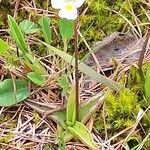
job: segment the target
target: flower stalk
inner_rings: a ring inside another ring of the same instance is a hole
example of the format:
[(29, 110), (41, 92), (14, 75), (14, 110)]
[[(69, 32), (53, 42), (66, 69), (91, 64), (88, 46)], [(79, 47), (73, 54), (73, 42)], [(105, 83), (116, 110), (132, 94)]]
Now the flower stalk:
[(75, 96), (76, 102), (76, 120), (79, 121), (79, 114), (80, 108), (79, 104), (80, 106), (79, 101), (79, 81), (78, 66), (78, 39), (77, 26), (77, 22), (75, 22), (74, 29), (74, 45), (75, 59), (75, 91), (76, 93), (75, 94), (76, 98)]

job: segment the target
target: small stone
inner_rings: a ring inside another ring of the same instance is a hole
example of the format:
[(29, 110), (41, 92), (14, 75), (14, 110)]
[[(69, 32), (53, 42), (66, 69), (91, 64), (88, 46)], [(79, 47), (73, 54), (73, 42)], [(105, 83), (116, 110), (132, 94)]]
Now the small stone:
[[(96, 42), (92, 47), (92, 49), (100, 65), (101, 66), (106, 65), (104, 66), (112, 64), (112, 59), (118, 61), (120, 61), (126, 63), (131, 63), (135, 61), (139, 58), (140, 52), (142, 50), (143, 40), (140, 39), (131, 34), (128, 33), (126, 34), (118, 32), (115, 32), (109, 36), (105, 38), (101, 41)], [(91, 55), (86, 59), (85, 63), (90, 66), (93, 67), (96, 65), (95, 61), (92, 55)]]

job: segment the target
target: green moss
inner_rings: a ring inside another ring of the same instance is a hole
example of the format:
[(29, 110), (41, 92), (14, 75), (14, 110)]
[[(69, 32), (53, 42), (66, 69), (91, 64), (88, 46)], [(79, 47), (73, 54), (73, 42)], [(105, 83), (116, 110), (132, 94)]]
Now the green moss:
[(13, 14), (13, 0), (2, 0), (2, 2), (0, 4), (0, 19), (1, 17), (0, 22), (0, 29), (8, 27), (7, 26), (7, 14)]
[(14, 138), (14, 134), (12, 133), (8, 133), (6, 134), (4, 135), (6, 136), (1, 137), (0, 142), (6, 143), (9, 142), (10, 139)]
[(148, 133), (150, 132), (150, 109), (144, 116), (142, 119), (141, 123), (143, 128), (147, 134)]
[(1, 124), (11, 119), (11, 116), (9, 114), (5, 115), (7, 114), (4, 115), (3, 113), (0, 117), (0, 124)]
[(7, 124), (5, 124), (5, 128), (16, 128), (17, 124), (17, 123), (16, 119), (11, 120), (11, 119), (13, 116), (13, 114), (6, 113), (4, 114), (5, 113), (1, 114), (0, 119), (0, 124), (2, 124), (10, 120), (12, 121)]
[(145, 141), (144, 146), (144, 148), (148, 150), (149, 148), (150, 150), (150, 137)]
[[(128, 74), (126, 87), (128, 88), (137, 95), (138, 102), (141, 104), (141, 107), (145, 107), (145, 108), (149, 105), (147, 101), (144, 100), (144, 83), (143, 78), (142, 80), (139, 74), (139, 72), (137, 68), (132, 66)], [(142, 68), (143, 70), (143, 74), (145, 75), (148, 68), (149, 70), (150, 66), (150, 62), (146, 62), (143, 66)]]
[[(116, 31), (125, 31), (132, 30), (131, 26), (127, 23), (123, 17), (119, 15), (120, 14), (124, 16), (125, 18), (129, 20), (131, 24), (135, 25), (136, 28), (135, 16), (129, 12), (135, 11), (134, 12), (134, 13), (139, 20), (143, 23), (148, 23), (148, 19), (145, 13), (141, 8), (141, 6), (146, 10), (148, 10), (148, 6), (144, 5), (140, 0), (131, 0), (127, 1), (121, 0), (117, 0), (113, 1), (109, 0), (89, 0), (88, 3), (89, 8), (87, 12), (81, 19), (81, 24), (82, 22), (81, 28), (83, 31), (84, 36), (85, 36), (87, 41), (92, 42), (98, 41), (102, 39), (104, 37)], [(145, 31), (147, 25), (146, 24), (142, 26), (140, 26), (143, 32)], [(119, 12), (120, 13), (118, 15), (117, 12)]]
[[(148, 108), (149, 107), (149, 103), (144, 99), (144, 82), (140, 77), (138, 69), (134, 67), (131, 67), (125, 79), (125, 75), (124, 74), (120, 82), (124, 84), (125, 84), (128, 89), (126, 89), (118, 93), (117, 93), (110, 91), (108, 93), (103, 107), (104, 111), (97, 111), (94, 124), (95, 128), (99, 131), (102, 136), (106, 136), (106, 130), (107, 128), (108, 138), (118, 133), (124, 129), (131, 126), (132, 125), (136, 122), (136, 118), (138, 113), (141, 108), (144, 110)], [(150, 132), (150, 111), (148, 110), (143, 117), (138, 128), (137, 127), (138, 132), (136, 132), (131, 136), (129, 138), (127, 144), (128, 147), (132, 149), (137, 148), (144, 139)], [(147, 63), (143, 65), (143, 72), (145, 75), (145, 73), (150, 66), (150, 63), (147, 62)], [(124, 134), (123, 134), (119, 137), (115, 139), (117, 140), (113, 142), (117, 142), (123, 139), (128, 135)], [(150, 146), (148, 140), (144, 143), (144, 147), (149, 150)], [(104, 117), (105, 119), (105, 125), (104, 122)]]
[(47, 144), (44, 146), (44, 150), (57, 150), (58, 148), (58, 146), (54, 144)]
[(98, 111), (96, 114), (94, 126), (101, 132), (99, 133), (104, 133), (105, 135), (104, 127), (105, 127), (108, 131), (109, 135), (114, 135), (115, 132), (118, 132), (127, 127), (132, 126), (136, 119), (136, 117), (140, 108), (140, 106), (137, 101), (137, 97), (132, 91), (128, 89), (124, 89), (124, 90), (118, 93), (111, 92), (111, 91), (107, 94), (104, 106), (104, 112), (106, 124), (104, 126), (103, 115), (101, 111)]
[(137, 68), (133, 67), (132, 66), (128, 74), (126, 87), (128, 88), (135, 93), (138, 97), (137, 96), (138, 100), (139, 101), (143, 100), (144, 90), (144, 81), (141, 80), (139, 73)]
[(35, 110), (33, 113), (34, 120), (33, 118), (35, 124), (39, 123), (40, 119), (39, 112), (38, 114)]
[(36, 0), (36, 4), (37, 8), (40, 8), (47, 9), (47, 1)]

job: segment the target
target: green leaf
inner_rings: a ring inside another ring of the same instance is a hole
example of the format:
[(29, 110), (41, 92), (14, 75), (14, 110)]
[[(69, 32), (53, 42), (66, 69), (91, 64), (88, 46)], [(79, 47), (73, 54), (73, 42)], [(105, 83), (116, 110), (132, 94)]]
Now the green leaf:
[(70, 140), (74, 138), (74, 135), (68, 130), (66, 130), (63, 134), (64, 142), (66, 143), (70, 141)]
[(9, 14), (8, 17), (8, 22), (10, 29), (11, 35), (15, 42), (16, 42), (17, 46), (22, 52), (24, 55), (27, 51), (28, 53), (28, 47), (25, 41), (25, 39), (22, 32), (21, 31), (18, 25), (14, 19), (15, 18), (12, 18)]
[[(64, 135), (65, 133), (63, 132), (66, 132), (62, 129), (63, 128), (58, 125), (57, 126), (57, 136), (55, 142), (58, 144), (59, 150), (66, 150), (66, 147), (64, 139)], [(67, 135), (68, 135), (68, 134), (67, 133)]]
[(43, 34), (45, 41), (47, 44), (51, 44), (52, 40), (51, 34), (52, 34), (50, 26), (50, 18), (45, 16), (44, 16), (40, 18), (39, 23), (41, 26), (41, 30)]
[(72, 125), (75, 123), (76, 119), (76, 105), (75, 90), (75, 86), (73, 86), (72, 90), (71, 90), (69, 98), (67, 103), (67, 107), (66, 110), (67, 108), (66, 113), (66, 121), (67, 125), (71, 126)]
[(9, 46), (5, 41), (0, 38), (0, 54), (2, 54), (6, 53), (6, 52), (9, 48)]
[(59, 21), (59, 27), (60, 33), (62, 37), (63, 42), (65, 43), (71, 39), (74, 33), (74, 21), (65, 19), (66, 18), (61, 18)]
[(62, 94), (65, 96), (67, 92), (68, 88), (68, 78), (66, 74), (64, 75), (62, 75), (59, 80), (59, 83), (62, 89), (63, 89)]
[(91, 149), (93, 150), (97, 150), (99, 149), (95, 142), (94, 141), (91, 134), (84, 124), (81, 123), (76, 121), (74, 125), (72, 127), (68, 127), (68, 129), (72, 134), (76, 136), (76, 138), (77, 138), (87, 146)]
[(14, 19), (9, 15), (8, 16), (8, 21), (10, 28), (12, 38), (14, 39), (16, 43), (18, 48), (21, 50), (24, 55), (21, 59), (21, 57), (18, 58), (24, 63), (32, 70), (36, 73), (39, 74), (44, 74), (46, 72), (43, 66), (41, 65), (40, 64), (37, 59), (28, 53), (28, 47), (25, 41), (25, 39), (22, 32), (21, 31), (18, 25)]
[[(125, 87), (116, 82), (98, 73), (90, 67), (83, 63), (84, 62), (79, 61), (79, 70), (88, 76), (92, 78), (100, 83), (101, 83), (106, 86), (107, 86), (112, 89), (118, 91), (119, 91)], [(44, 42), (40, 41), (42, 43), (47, 47), (48, 47), (50, 51), (52, 51), (57, 55), (59, 56), (67, 62), (74, 66), (75, 64), (75, 59), (73, 58), (74, 57), (54, 47), (49, 45)]]
[(32, 22), (29, 20), (24, 20), (20, 22), (19, 25), (20, 29), (26, 34), (32, 34), (38, 31), (39, 29), (38, 30), (38, 25), (33, 22)]
[(35, 72), (29, 72), (27, 75), (28, 78), (34, 83), (41, 86), (45, 83), (45, 79), (42, 75), (34, 73)]
[(60, 136), (63, 138), (64, 143), (66, 143), (70, 141), (70, 140), (74, 138), (74, 136), (70, 131), (65, 129), (65, 131), (61, 126), (57, 126), (57, 130), (58, 132), (57, 136), (59, 137), (57, 137), (59, 140)]
[(32, 71), (33, 69), (33, 73), (34, 72), (37, 74), (42, 74), (40, 75), (45, 74), (46, 74), (46, 71), (44, 67), (42, 66), (37, 58), (28, 53), (26, 53), (25, 57), (22, 57), (23, 59), (20, 58), (22, 62), (28, 66)]
[(145, 83), (144, 87), (145, 91), (145, 95), (146, 99), (150, 102), (150, 69), (148, 69), (146, 73), (145, 79)]
[(57, 112), (56, 112), (50, 115), (48, 115), (51, 119), (57, 123), (64, 129), (66, 129), (66, 123), (65, 125), (66, 117), (66, 112), (64, 111), (59, 111)]
[(85, 124), (95, 112), (98, 108), (99, 108), (100, 104), (101, 106), (104, 100), (104, 96), (98, 95), (99, 96), (94, 96), (96, 97), (92, 98), (92, 100), (87, 100), (89, 101), (85, 103), (81, 106), (80, 111), (80, 116), (79, 121), (80, 121)]
[[(12, 79), (7, 79), (1, 82), (0, 83), (0, 106), (11, 106), (16, 104), (24, 100), (30, 95), (30, 90), (29, 92), (27, 81), (23, 80), (19, 80), (19, 79), (15, 81), (16, 93), (15, 91), (14, 93), (14, 87)], [(16, 94), (16, 95), (15, 97), (15, 92)]]

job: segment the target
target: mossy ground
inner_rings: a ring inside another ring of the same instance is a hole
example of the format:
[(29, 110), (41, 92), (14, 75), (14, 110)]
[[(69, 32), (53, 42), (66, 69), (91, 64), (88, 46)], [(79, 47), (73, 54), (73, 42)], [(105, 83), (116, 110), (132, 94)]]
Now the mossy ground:
[[(126, 88), (118, 93), (115, 93), (111, 91), (109, 91), (107, 95), (102, 109), (97, 111), (95, 115), (95, 121), (94, 125), (95, 127), (99, 132), (103, 138), (108, 138), (108, 139), (113, 136), (120, 132), (124, 129), (129, 128), (137, 121), (137, 117), (139, 112), (142, 108), (144, 110), (149, 107), (150, 102), (146, 101), (144, 97), (144, 84), (141, 79), (137, 68), (132, 66), (128, 72)], [(139, 125), (137, 129), (139, 131), (134, 131), (134, 132), (129, 138), (127, 143), (130, 149), (134, 149), (144, 140), (145, 136), (149, 134), (150, 130), (150, 122), (148, 118), (150, 117), (150, 110), (148, 110), (140, 121)], [(116, 138), (113, 142), (119, 141), (124, 139), (129, 133), (129, 131), (127, 131)], [(150, 148), (149, 142), (150, 138), (148, 137), (144, 144), (144, 148), (146, 149)], [(146, 63), (143, 67), (145, 71), (150, 68), (149, 67), (150, 63)], [(123, 79), (124, 81), (124, 76), (121, 80)]]
[[(81, 31), (87, 42), (91, 45), (95, 42), (98, 41), (116, 31), (127, 32), (131, 32), (135, 33), (135, 29), (140, 36), (144, 35), (148, 27), (147, 23), (149, 22), (147, 15), (148, 6), (139, 0), (118, 0), (114, 1), (108, 0), (89, 0), (85, 5), (89, 7), (85, 15), (80, 18), (81, 24)], [(101, 137), (110, 139), (109, 138), (120, 132), (124, 129), (132, 126), (136, 121), (138, 113), (141, 108), (144, 110), (150, 105), (144, 98), (143, 82), (141, 80), (138, 71), (135, 67), (131, 67), (128, 73), (128, 76), (126, 82), (126, 89), (119, 93), (115, 93), (111, 91), (108, 92), (105, 102), (102, 109), (98, 110), (95, 115), (94, 123), (94, 127), (99, 133)], [(134, 132), (129, 138), (127, 143), (130, 149), (134, 148), (143, 141), (146, 135), (150, 133), (150, 110), (148, 110), (140, 122), (140, 124), (138, 127), (138, 131)], [(13, 15), (14, 11), (14, 0), (3, 0), (0, 3), (0, 29), (4, 29), (7, 28), (7, 14)], [(18, 17), (16, 18), (18, 22), (24, 19), (24, 18), (28, 19), (30, 15), (31, 20), (36, 22), (39, 18), (38, 14), (34, 11), (28, 11), (23, 9), (19, 9)], [(10, 133), (6, 133), (4, 137), (0, 139), (0, 143), (1, 142), (7, 143), (14, 135)], [(36, 2), (37, 8), (47, 9), (47, 2), (38, 0)], [(11, 119), (12, 116), (6, 113), (5, 115), (1, 115), (0, 124), (2, 124)], [(81, 38), (80, 41), (80, 51), (81, 55), (87, 54), (87, 49), (83, 45)], [(126, 132), (120, 136), (111, 142), (118, 142), (124, 139), (129, 134)], [(40, 118), (38, 113), (34, 112), (33, 115), (35, 124), (38, 124)], [(148, 150), (150, 147), (150, 137), (144, 143), (144, 148)], [(43, 55), (43, 47), (34, 46), (35, 48), (41, 56)], [(16, 124), (15, 119), (10, 123), (8, 128), (15, 128)], [(61, 44), (57, 35), (53, 35), (57, 40), (53, 43), (57, 45), (57, 43)], [(125, 78), (123, 75), (121, 83), (125, 82)], [(49, 149), (50, 145), (46, 145), (44, 149)], [(57, 22), (52, 19), (53, 24), (57, 24)], [(68, 47), (72, 48), (71, 41)], [(107, 131), (107, 137), (105, 136)]]

